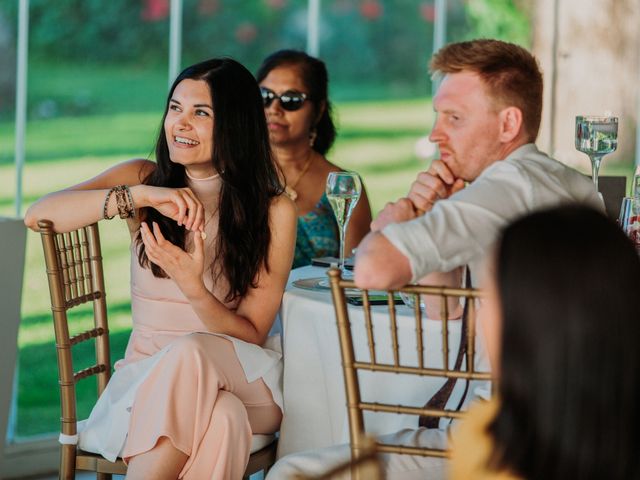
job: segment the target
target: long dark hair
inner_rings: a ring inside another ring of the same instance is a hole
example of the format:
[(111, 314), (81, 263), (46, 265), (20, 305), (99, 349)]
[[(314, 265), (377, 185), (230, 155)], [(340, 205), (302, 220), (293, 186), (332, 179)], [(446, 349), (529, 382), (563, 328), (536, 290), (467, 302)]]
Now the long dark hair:
[[(211, 271), (225, 276), (230, 286), (225, 300), (230, 301), (246, 294), (248, 288), (256, 286), (258, 272), (263, 265), (268, 269), (268, 254), (271, 237), (269, 222), (269, 209), (272, 197), (279, 195), (282, 191), (271, 152), (260, 91), (251, 73), (239, 63), (229, 58), (216, 58), (190, 66), (180, 73), (170, 89), (155, 149), (157, 167), (143, 183), (149, 185), (178, 188), (188, 185), (184, 166), (171, 161), (163, 126), (170, 100), (177, 85), (184, 79), (201, 80), (207, 83), (212, 96), (214, 125), (213, 131), (212, 166), (221, 175), (222, 185), (219, 200), (219, 224), (217, 246), (212, 266), (217, 263), (221, 266)], [(158, 223), (165, 237), (183, 249), (185, 245), (185, 228), (151, 208), (147, 208), (141, 213), (144, 221)], [(139, 259), (141, 266), (151, 268), (156, 277), (167, 277), (164, 271), (149, 261), (138, 235)]]
[(298, 68), (303, 82), (308, 91), (309, 99), (313, 103), (315, 116), (320, 111), (321, 103), (325, 102), (325, 109), (315, 126), (317, 135), (312, 148), (322, 155), (326, 154), (332, 146), (336, 136), (336, 129), (332, 119), (332, 105), (328, 98), (328, 87), (329, 79), (327, 69), (324, 62), (301, 51), (284, 49), (274, 52), (265, 59), (257, 71), (256, 78), (259, 84), (273, 69), (281, 67), (289, 66)]
[(501, 402), (499, 412), (488, 429), (495, 441), (492, 467), (511, 471), (528, 480), (578, 479), (583, 480), (640, 478), (639, 450), (640, 398), (640, 317), (638, 308), (640, 297), (640, 259), (631, 243), (614, 223), (599, 213), (586, 207), (566, 206), (530, 215), (514, 223), (504, 231), (497, 252), (497, 282), (503, 318), (498, 394)]

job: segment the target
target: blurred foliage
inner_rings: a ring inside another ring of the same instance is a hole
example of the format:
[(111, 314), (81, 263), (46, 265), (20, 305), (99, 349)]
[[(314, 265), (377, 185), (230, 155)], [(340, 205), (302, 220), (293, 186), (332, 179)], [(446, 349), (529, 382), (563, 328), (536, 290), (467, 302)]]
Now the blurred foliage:
[(307, 0), (255, 0), (249, 2), (245, 0), (184, 0), (183, 27), (183, 66), (211, 57), (225, 55), (238, 59), (252, 71), (256, 69), (264, 57), (273, 51), (283, 47), (304, 49), (306, 42), (306, 33), (307, 17), (306, 12)]
[[(383, 89), (386, 97), (409, 97), (430, 92), (426, 69), (432, 50), (435, 9), (434, 0), (326, 0), (321, 3), (320, 42), (321, 57), (327, 62), (339, 99), (376, 97)], [(154, 65), (159, 67), (167, 63), (169, 36), (169, 0), (30, 0), (30, 29), (29, 42), (30, 64), (84, 65), (109, 64), (124, 70)], [(280, 48), (305, 48), (307, 32), (307, 0), (183, 0), (183, 66), (212, 56), (230, 55), (254, 71), (266, 55)], [(452, 41), (477, 37), (494, 37), (529, 45), (530, 27), (525, 0), (447, 0), (447, 40)], [(0, 2), (0, 40), (5, 39), (0, 58), (0, 71), (13, 72), (17, 18), (18, 0)], [(14, 79), (8, 77), (0, 86), (2, 97), (8, 101), (12, 97)], [(83, 114), (73, 104), (66, 113), (63, 108), (59, 114)], [(10, 108), (9, 101), (0, 102), (0, 114)]]
[(367, 1), (359, 2), (337, 1), (324, 8), (320, 27), (322, 55), (326, 60), (333, 79), (342, 84), (350, 84), (360, 88), (368, 83), (376, 83), (387, 86), (386, 96), (405, 96), (423, 95), (429, 91), (426, 66), (432, 50), (433, 22), (429, 15), (430, 9), (424, 13), (420, 8), (424, 2), (410, 1), (398, 2)]
[[(30, 23), (29, 40), (30, 55), (33, 60), (54, 58), (60, 61), (71, 60), (111, 62), (139, 60), (150, 56), (154, 58), (166, 57), (168, 50), (168, 22), (141, 21), (143, 2), (133, 2), (125, 0), (29, 0), (29, 19)], [(10, 18), (16, 18), (18, 5), (18, 0), (6, 3)]]
[(496, 38), (509, 41), (530, 48), (533, 34), (530, 30), (530, 16), (529, 5), (523, 1), (515, 2), (511, 0), (467, 0), (466, 13), (470, 28), (470, 34), (466, 38)]

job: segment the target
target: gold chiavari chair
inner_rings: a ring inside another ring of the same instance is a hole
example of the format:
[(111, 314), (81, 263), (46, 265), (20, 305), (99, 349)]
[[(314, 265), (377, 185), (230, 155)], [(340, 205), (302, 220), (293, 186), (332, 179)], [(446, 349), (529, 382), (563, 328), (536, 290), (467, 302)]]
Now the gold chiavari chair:
[[(51, 300), (58, 364), (59, 389), (61, 405), (61, 432), (60, 436), (61, 450), (59, 479), (74, 479), (76, 470), (95, 471), (99, 480), (111, 479), (111, 474), (126, 475), (126, 467), (120, 458), (112, 463), (99, 455), (77, 449), (76, 383), (80, 380), (95, 375), (97, 379), (97, 396), (101, 394), (109, 381), (111, 369), (105, 286), (99, 233), (97, 223), (68, 233), (58, 234), (54, 232), (53, 222), (41, 219), (38, 223), (43, 246)], [(93, 328), (71, 336), (68, 313), (70, 309), (87, 303), (93, 303)], [(73, 366), (72, 346), (94, 339), (96, 364), (75, 373)]]
[[(110, 377), (111, 369), (105, 286), (103, 271), (103, 264), (98, 225), (93, 224), (68, 233), (55, 233), (53, 222), (41, 219), (38, 223), (43, 246), (50, 293), (57, 353), (59, 388), (61, 404), (61, 430), (60, 434), (61, 452), (59, 471), (59, 479), (74, 479), (76, 470), (95, 471), (97, 480), (109, 480), (113, 474), (126, 475), (126, 465), (119, 457), (116, 462), (111, 462), (100, 455), (80, 450), (77, 446), (76, 382), (91, 376), (97, 376), (97, 398), (105, 389)], [(275, 463), (277, 442), (273, 441), (251, 454), (244, 479), (259, 471), (265, 471)], [(72, 335), (67, 312), (71, 309), (90, 302), (93, 306), (93, 329)], [(96, 365), (75, 372), (71, 348), (82, 342), (94, 339)], [(269, 441), (261, 438), (263, 446)]]
[[(368, 291), (362, 290), (365, 329), (364, 333), (369, 358), (365, 360), (356, 358), (353, 333), (348, 311), (345, 290), (356, 288), (354, 282), (342, 279), (338, 269), (332, 269), (328, 272), (338, 327), (346, 392), (352, 460), (357, 460), (363, 453), (362, 437), (365, 433), (364, 412), (368, 411), (454, 419), (461, 418), (464, 412), (446, 408), (444, 404), (436, 408), (429, 402), (424, 407), (362, 400), (358, 373), (364, 371), (403, 374), (451, 379), (490, 381), (490, 372), (476, 370), (474, 363), (476, 348), (475, 302), (481, 295), (477, 289), (410, 285), (395, 291), (387, 291), (387, 305), (389, 317), (392, 362), (378, 360), (374, 323)], [(420, 304), (420, 295), (436, 296), (440, 298), (442, 367), (436, 368), (425, 364), (425, 347), (423, 327), (424, 316)], [(415, 347), (417, 351), (417, 365), (401, 362), (397, 319), (394, 295), (397, 291), (415, 297), (413, 312), (415, 323)], [(460, 350), (465, 346), (464, 363), (458, 368), (451, 366), (449, 342), (449, 301), (452, 297), (466, 300), (465, 324), (461, 330)], [(376, 447), (377, 452), (440, 457), (448, 457), (447, 451), (442, 449), (382, 443), (378, 441)], [(352, 478), (357, 479), (363, 478), (356, 473)]]
[(360, 441), (361, 449), (359, 457), (352, 460), (334, 467), (320, 475), (314, 476), (310, 476), (299, 474), (288, 480), (329, 480), (333, 479), (344, 478), (350, 473), (357, 472), (360, 479), (375, 480), (384, 480), (385, 476), (381, 466), (376, 446), (376, 442), (374, 438), (368, 435), (364, 435)]

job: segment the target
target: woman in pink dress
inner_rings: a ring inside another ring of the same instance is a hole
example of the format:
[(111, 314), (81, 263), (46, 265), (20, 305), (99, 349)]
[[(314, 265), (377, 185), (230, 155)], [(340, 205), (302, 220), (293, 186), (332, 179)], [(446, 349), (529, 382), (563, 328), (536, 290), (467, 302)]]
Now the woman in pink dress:
[(59, 233), (118, 215), (126, 220), (132, 239), (131, 283), (133, 328), (124, 359), (116, 363), (116, 371), (88, 420), (79, 426), (81, 448), (100, 453), (111, 460), (120, 455), (129, 463), (127, 478), (241, 479), (249, 456), (253, 434), (268, 434), (279, 430), (282, 398), (278, 388), (281, 365), (278, 350), (268, 348), (267, 337), (278, 309), (291, 265), (295, 243), (296, 213), (294, 203), (284, 195), (271, 154), (260, 92), (252, 74), (232, 59), (214, 59), (188, 67), (178, 77), (169, 91), (161, 132), (156, 144), (155, 161), (137, 160), (122, 163), (81, 184), (43, 197), (28, 210), (24, 223), (36, 230), (38, 219), (51, 219)]

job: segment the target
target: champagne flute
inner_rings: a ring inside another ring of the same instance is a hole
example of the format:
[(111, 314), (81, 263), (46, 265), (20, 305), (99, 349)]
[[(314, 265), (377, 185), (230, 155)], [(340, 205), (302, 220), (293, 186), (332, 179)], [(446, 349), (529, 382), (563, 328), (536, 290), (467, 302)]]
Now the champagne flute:
[(335, 215), (340, 233), (340, 261), (339, 265), (343, 278), (351, 277), (353, 275), (345, 269), (345, 254), (344, 256), (346, 230), (352, 213), (360, 197), (362, 186), (360, 178), (357, 173), (351, 172), (330, 172), (327, 178), (326, 187), (326, 193)]
[(601, 161), (603, 156), (616, 150), (617, 146), (618, 118), (609, 116), (576, 116), (575, 146), (577, 150), (587, 154), (591, 160), (592, 170), (592, 178), (597, 191), (598, 189), (598, 174)]

